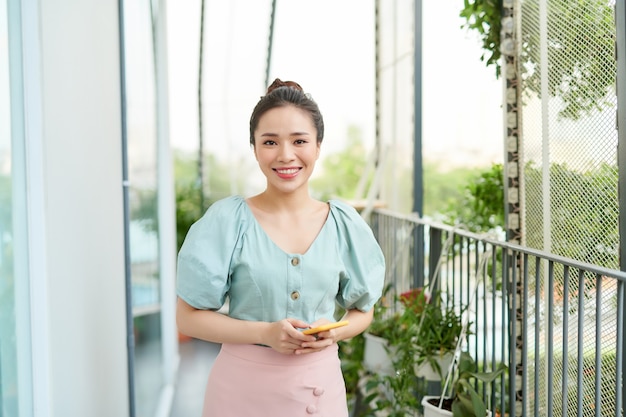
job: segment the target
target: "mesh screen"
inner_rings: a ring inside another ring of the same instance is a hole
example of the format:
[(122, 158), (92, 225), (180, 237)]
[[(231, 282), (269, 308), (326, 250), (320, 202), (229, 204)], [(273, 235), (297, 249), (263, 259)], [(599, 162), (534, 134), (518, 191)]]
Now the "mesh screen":
[[(524, 218), (523, 233), (526, 245), (570, 258), (618, 270), (618, 251), (617, 144), (615, 84), (616, 80), (614, 2), (603, 0), (576, 2), (565, 0), (522, 0), (521, 5), (521, 36), (520, 67), (523, 99), (521, 152), (524, 164)], [(531, 393), (531, 410), (538, 409), (540, 415), (548, 415), (547, 405), (552, 401), (554, 415), (576, 415), (577, 403), (582, 403), (583, 416), (596, 416), (595, 391), (596, 354), (600, 359), (602, 378), (599, 388), (601, 392), (600, 415), (615, 415), (615, 333), (614, 289), (595, 277), (589, 278), (581, 292), (571, 281), (567, 305), (562, 291), (566, 286), (563, 273), (555, 273), (553, 287), (549, 288), (544, 271), (540, 271), (534, 290), (539, 294), (529, 314), (546, 328), (549, 318), (542, 315), (549, 292), (554, 295), (554, 340), (547, 340), (546, 331), (528, 336), (529, 369), (536, 380), (528, 381)], [(574, 346), (567, 353), (568, 361), (554, 361), (552, 393), (558, 393), (551, 399), (547, 398), (548, 370), (547, 347), (551, 342), (555, 356), (564, 354), (564, 345)], [(582, 361), (582, 385), (577, 387), (579, 355)], [(581, 352), (577, 351), (575, 342), (580, 337), (583, 342)], [(567, 399), (562, 397), (565, 376)], [(598, 313), (605, 317), (597, 328)], [(579, 300), (584, 312), (579, 314)]]
[(612, 5), (605, 1), (572, 2), (564, 0), (550, 1), (542, 8), (538, 0), (522, 1), (522, 38), (521, 65), (523, 92), (522, 149), (525, 167), (525, 237), (527, 245), (579, 260), (614, 268), (618, 267), (617, 169), (616, 158), (617, 145), (615, 84), (616, 68), (614, 53), (615, 32)]

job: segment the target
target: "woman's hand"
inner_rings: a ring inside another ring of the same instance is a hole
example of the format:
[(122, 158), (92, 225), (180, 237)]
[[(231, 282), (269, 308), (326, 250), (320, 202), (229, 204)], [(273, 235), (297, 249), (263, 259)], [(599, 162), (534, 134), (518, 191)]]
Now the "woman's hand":
[[(314, 340), (303, 342), (299, 348), (294, 351), (295, 354), (303, 354), (317, 352), (322, 350), (335, 343), (339, 340), (335, 329), (329, 329), (331, 330), (324, 331), (314, 334)], [(311, 324), (311, 328), (320, 326), (326, 324), (331, 323), (331, 321), (327, 319), (320, 319)]]
[(294, 354), (301, 348), (304, 343), (315, 342), (316, 338), (312, 335), (304, 335), (299, 329), (310, 327), (309, 324), (300, 320), (287, 318), (270, 324), (268, 329), (265, 333), (264, 344), (283, 354)]

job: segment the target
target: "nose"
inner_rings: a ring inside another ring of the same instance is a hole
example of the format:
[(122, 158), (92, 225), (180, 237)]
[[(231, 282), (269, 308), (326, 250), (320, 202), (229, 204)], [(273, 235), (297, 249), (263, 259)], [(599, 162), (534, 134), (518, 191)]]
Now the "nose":
[(281, 144), (278, 159), (281, 162), (289, 162), (295, 159), (293, 147), (288, 143), (284, 144)]

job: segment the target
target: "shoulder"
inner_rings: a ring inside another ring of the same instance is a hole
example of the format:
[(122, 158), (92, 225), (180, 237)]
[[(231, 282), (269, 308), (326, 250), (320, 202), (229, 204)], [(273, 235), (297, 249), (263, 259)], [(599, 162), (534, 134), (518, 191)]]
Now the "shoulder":
[(341, 221), (356, 222), (356, 223), (366, 225), (366, 223), (363, 219), (359, 213), (354, 207), (347, 203), (343, 201), (339, 200), (329, 200), (330, 210), (331, 214), (337, 219)]
[(245, 203), (245, 199), (239, 195), (234, 195), (232, 196), (226, 197), (216, 201), (210, 205), (208, 211), (221, 212), (227, 212), (230, 210), (237, 210), (242, 208)]
[(339, 200), (329, 200), (330, 210), (330, 215), (334, 220), (338, 234), (348, 241), (351, 241), (358, 245), (360, 240), (370, 241), (373, 237), (373, 232), (371, 227), (354, 207), (347, 203)]
[(200, 219), (192, 225), (200, 229), (217, 227), (222, 229), (235, 227), (235, 225), (245, 221), (246, 217), (246, 203), (244, 198), (238, 195), (234, 195), (216, 201), (212, 203)]
[(182, 253), (193, 252), (196, 248), (200, 248), (202, 253), (206, 252), (207, 245), (213, 245), (216, 241), (221, 245), (228, 245), (229, 242), (234, 244), (245, 230), (246, 221), (245, 200), (239, 196), (230, 196), (217, 201), (211, 204), (202, 217), (192, 224), (187, 233), (185, 238), (185, 242), (181, 250)]
[(212, 203), (203, 215), (203, 218), (213, 218), (230, 219), (232, 220), (245, 215), (245, 207), (246, 203), (244, 197), (237, 195), (226, 197)]

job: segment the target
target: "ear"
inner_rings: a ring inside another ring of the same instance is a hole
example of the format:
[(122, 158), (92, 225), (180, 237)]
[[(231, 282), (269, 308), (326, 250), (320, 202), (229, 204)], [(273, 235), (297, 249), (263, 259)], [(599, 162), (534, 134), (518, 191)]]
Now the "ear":
[(257, 161), (258, 163), (258, 160), (257, 149), (255, 145), (252, 145), (252, 147), (255, 158)]
[(321, 143), (319, 142), (317, 142), (316, 156), (316, 160), (318, 160), (320, 155), (321, 149)]

